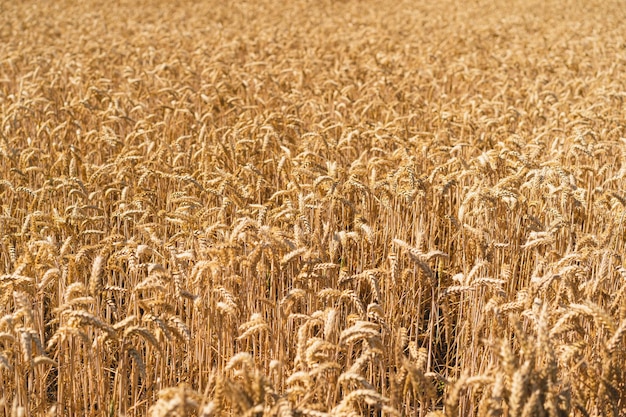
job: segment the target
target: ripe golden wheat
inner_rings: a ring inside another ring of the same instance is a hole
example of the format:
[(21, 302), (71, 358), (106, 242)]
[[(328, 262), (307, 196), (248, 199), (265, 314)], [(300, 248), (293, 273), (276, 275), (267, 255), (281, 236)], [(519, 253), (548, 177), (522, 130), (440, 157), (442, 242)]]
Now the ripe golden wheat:
[(626, 9), (620, 1), (347, 1), (166, 2), (27, 1), (0, 4), (0, 415), (11, 416), (458, 416), (617, 416), (626, 414), (626, 259), (626, 82)]

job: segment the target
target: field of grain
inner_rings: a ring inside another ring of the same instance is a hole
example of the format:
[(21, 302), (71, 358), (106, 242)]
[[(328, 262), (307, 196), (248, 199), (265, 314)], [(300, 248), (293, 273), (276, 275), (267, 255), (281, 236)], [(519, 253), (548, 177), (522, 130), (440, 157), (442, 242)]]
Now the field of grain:
[(626, 4), (622, 1), (547, 0), (331, 1), (59, 1), (1, 1), (0, 9), (0, 416), (508, 416), (617, 416), (626, 414), (626, 26)]

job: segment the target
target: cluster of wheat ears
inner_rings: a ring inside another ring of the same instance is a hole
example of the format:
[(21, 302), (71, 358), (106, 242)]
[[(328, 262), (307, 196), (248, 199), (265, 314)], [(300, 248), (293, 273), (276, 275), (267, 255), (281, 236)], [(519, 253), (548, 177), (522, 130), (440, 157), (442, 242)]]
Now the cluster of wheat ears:
[(119, 416), (569, 416), (623, 415), (626, 408), (626, 104), (626, 8), (618, 1), (310, 1), (28, 1), (0, 3), (0, 415)]

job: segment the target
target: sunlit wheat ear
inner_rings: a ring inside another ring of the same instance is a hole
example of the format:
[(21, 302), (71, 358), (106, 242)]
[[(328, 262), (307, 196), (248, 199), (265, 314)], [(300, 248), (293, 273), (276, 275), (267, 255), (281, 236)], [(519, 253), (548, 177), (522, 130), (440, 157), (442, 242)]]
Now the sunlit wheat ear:
[(510, 399), (509, 403), (511, 415), (521, 415), (522, 411), (522, 407), (526, 400), (531, 387), (527, 385), (532, 364), (530, 360), (528, 360), (523, 363), (521, 368), (517, 371), (515, 373), (512, 381)]
[(376, 338), (380, 336), (380, 330), (377, 324), (364, 321), (357, 321), (355, 324), (341, 333), (339, 342), (341, 346), (342, 345), (349, 344), (361, 339)]
[(279, 305), (284, 311), (286, 315), (290, 314), (291, 310), (295, 302), (305, 299), (306, 293), (303, 289), (298, 288), (294, 288), (280, 301)]
[(269, 327), (263, 319), (260, 314), (256, 313), (251, 316), (250, 320), (238, 327), (240, 334), (237, 339), (240, 340), (244, 340), (251, 336), (256, 334), (268, 332), (269, 331)]
[(158, 417), (174, 415), (187, 415), (191, 413), (195, 413), (198, 409), (202, 401), (202, 397), (195, 391), (191, 389), (184, 384), (177, 387), (167, 388), (159, 391), (159, 398), (155, 405), (150, 408), (150, 415), (154, 417)]
[(323, 332), (325, 339), (329, 341), (335, 341), (337, 337), (338, 331), (338, 310), (334, 308), (331, 308), (325, 311), (326, 315), (324, 322)]
[(104, 257), (98, 254), (94, 260), (92, 266), (91, 273), (89, 281), (89, 291), (91, 295), (95, 297), (101, 292), (103, 288), (103, 284), (102, 280)]
[(365, 307), (363, 303), (358, 296), (353, 290), (344, 290), (340, 296), (340, 300), (344, 301), (354, 306), (357, 311), (359, 315), (364, 315), (366, 311)]
[(398, 284), (399, 274), (399, 267), (398, 256), (396, 252), (391, 252), (388, 256), (389, 264), (390, 264), (389, 268), (391, 281), (395, 284)]

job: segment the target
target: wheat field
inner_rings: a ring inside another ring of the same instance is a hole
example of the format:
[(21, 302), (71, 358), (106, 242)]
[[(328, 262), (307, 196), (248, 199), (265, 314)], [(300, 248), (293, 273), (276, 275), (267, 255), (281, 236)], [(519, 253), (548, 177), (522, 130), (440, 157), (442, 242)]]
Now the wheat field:
[(66, 1), (0, 1), (0, 416), (347, 416), (626, 416), (626, 24), (626, 4), (622, 1), (545, 0), (331, 1)]

